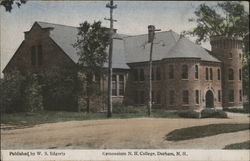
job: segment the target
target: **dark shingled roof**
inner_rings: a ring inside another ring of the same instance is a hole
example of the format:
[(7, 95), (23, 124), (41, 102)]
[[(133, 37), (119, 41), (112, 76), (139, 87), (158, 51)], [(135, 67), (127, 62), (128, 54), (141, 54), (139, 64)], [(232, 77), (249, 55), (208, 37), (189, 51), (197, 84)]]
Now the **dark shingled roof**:
[[(186, 38), (179, 38), (181, 36), (171, 30), (170, 31), (160, 32), (156, 33), (155, 38), (155, 43), (160, 42), (154, 45), (153, 54), (153, 60), (160, 60), (170, 58), (197, 58), (205, 61), (220, 62), (219, 60), (208, 53), (205, 49), (198, 45), (197, 45)], [(148, 36), (147, 34), (142, 35), (130, 36), (120, 34), (116, 34), (115, 37), (119, 37), (119, 39), (114, 39), (113, 58), (113, 68), (129, 69), (127, 63), (145, 62), (149, 60), (149, 52), (150, 46), (147, 42)], [(78, 51), (72, 46), (76, 41), (78, 31), (76, 27), (54, 24), (43, 22), (37, 22), (41, 28), (52, 28), (50, 33), (50, 37), (59, 45), (70, 58), (77, 64), (79, 57), (76, 53)], [(104, 66), (107, 67), (107, 62)]]

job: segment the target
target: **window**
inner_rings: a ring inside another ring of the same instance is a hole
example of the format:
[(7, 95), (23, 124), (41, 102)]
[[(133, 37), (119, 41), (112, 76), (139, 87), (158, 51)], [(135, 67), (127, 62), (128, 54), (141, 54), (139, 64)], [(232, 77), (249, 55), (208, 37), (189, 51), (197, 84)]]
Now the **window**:
[(214, 69), (210, 68), (210, 80), (213, 80), (213, 70)]
[(152, 80), (156, 80), (154, 79), (155, 75), (154, 77), (155, 74), (154, 72), (155, 72), (154, 68), (152, 68)]
[(231, 51), (229, 54), (229, 59), (233, 59), (231, 58), (233, 57)]
[(172, 105), (174, 104), (175, 100), (175, 93), (172, 89), (169, 93), (169, 104)]
[(208, 68), (206, 68), (206, 73), (205, 71), (206, 79), (207, 81), (209, 77), (208, 74), (209, 76), (208, 72)]
[(195, 90), (195, 100), (196, 104), (199, 104), (199, 90)]
[(41, 66), (43, 62), (43, 54), (42, 47), (40, 44), (38, 47), (38, 65)]
[(166, 78), (165, 67), (162, 68), (163, 72), (162, 70), (163, 80), (167, 79)]
[(169, 79), (174, 79), (174, 66), (173, 65), (169, 65)]
[(125, 91), (123, 90), (125, 90), (124, 79), (124, 75), (113, 75), (112, 78), (112, 96), (123, 96)]
[(182, 65), (182, 79), (188, 79), (188, 66), (186, 65)]
[(112, 96), (117, 96), (117, 79), (116, 75), (113, 75), (112, 78)]
[(242, 100), (242, 90), (239, 90), (239, 99), (241, 103)]
[(152, 104), (156, 103), (155, 102), (155, 93), (156, 92), (152, 91)]
[(35, 46), (32, 46), (31, 49), (31, 63), (34, 67), (36, 64), (36, 50)]
[(119, 75), (119, 95), (122, 96), (124, 95), (124, 75)]
[(158, 91), (157, 94), (156, 100), (156, 104), (161, 104), (161, 91)]
[(229, 90), (229, 102), (234, 102), (234, 90)]
[(240, 52), (239, 55), (240, 61), (242, 57), (242, 54)]
[(243, 79), (242, 78), (242, 71), (243, 70), (239, 69), (239, 80)]
[(234, 80), (234, 73), (233, 69), (230, 68), (228, 71), (228, 80)]
[(195, 65), (195, 79), (198, 79), (199, 75), (199, 70), (198, 72), (199, 68), (198, 70), (198, 65)]
[(221, 102), (221, 90), (218, 90), (218, 102)]
[(42, 46), (40, 45), (36, 46), (32, 46), (30, 50), (31, 56), (31, 64), (34, 66), (41, 66), (43, 62), (43, 55)]
[(221, 74), (220, 69), (217, 69), (217, 77), (219, 81), (221, 78)]
[(188, 90), (184, 90), (182, 93), (182, 100), (183, 104), (188, 104), (189, 102), (189, 94)]
[(140, 69), (140, 81), (144, 81), (145, 80), (144, 73), (144, 69)]
[(135, 95), (134, 100), (135, 104), (139, 104), (139, 92), (137, 91), (135, 91)]
[(134, 81), (138, 81), (138, 70), (136, 69), (133, 70), (133, 75)]
[(144, 104), (145, 102), (145, 92), (144, 91), (140, 91), (140, 104)]
[(158, 66), (156, 69), (156, 80), (161, 80), (161, 76), (160, 69)]

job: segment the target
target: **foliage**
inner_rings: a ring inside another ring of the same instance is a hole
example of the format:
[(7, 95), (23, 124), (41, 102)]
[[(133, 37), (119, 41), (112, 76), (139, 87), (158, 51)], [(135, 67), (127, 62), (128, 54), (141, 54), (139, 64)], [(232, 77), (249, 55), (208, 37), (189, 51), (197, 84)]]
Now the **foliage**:
[(197, 18), (192, 18), (188, 20), (191, 22), (195, 22), (197, 23), (197, 27), (196, 27), (191, 31), (184, 31), (184, 34), (192, 35), (193, 36), (197, 36), (198, 38), (195, 42), (199, 43), (202, 41), (207, 41), (212, 36), (216, 36), (220, 35), (227, 36), (237, 36), (242, 37), (244, 38), (249, 31), (249, 14), (244, 10), (244, 6), (239, 2), (226, 1), (224, 2), (220, 2), (219, 4), (218, 2), (216, 6), (209, 6), (204, 3), (199, 6), (194, 13), (196, 17)]
[(86, 91), (87, 99), (87, 112), (91, 111), (90, 110), (90, 101), (92, 96), (97, 94), (99, 92), (98, 90), (100, 78), (102, 74), (102, 70), (101, 70), (104, 65), (105, 62), (107, 62), (107, 54), (106, 50), (108, 45), (109, 45), (109, 35), (107, 31), (108, 30), (101, 26), (101, 22), (99, 21), (95, 22), (91, 24), (86, 21), (83, 23), (81, 23), (79, 28), (78, 29), (78, 35), (76, 43), (72, 45), (78, 50), (77, 54), (78, 54), (80, 58), (79, 57), (78, 63), (80, 70), (85, 76), (82, 77), (82, 81), (86, 82), (81, 84), (85, 86), (80, 88)]
[(77, 106), (78, 92), (78, 84), (75, 69), (69, 68), (65, 68), (64, 70), (56, 71), (49, 72), (42, 76), (41, 80), (43, 91), (43, 98), (44, 106), (45, 110), (60, 110), (73, 111), (77, 111), (78, 105)]
[(185, 128), (175, 130), (171, 132), (166, 135), (166, 140), (175, 141), (185, 140), (199, 138), (216, 135), (225, 133), (229, 133), (234, 132), (246, 130), (250, 129), (249, 124), (247, 123), (243, 123), (239, 124), (212, 124), (200, 126), (196, 126)]
[(211, 109), (205, 109), (201, 111), (201, 118), (226, 118), (228, 117), (226, 112), (222, 111), (223, 110)]
[(249, 141), (245, 141), (245, 142), (238, 143), (227, 145), (226, 145), (224, 149), (250, 149), (250, 139)]
[(26, 0), (1, 0), (1, 1), (0, 5), (4, 6), (6, 11), (8, 12), (12, 12), (10, 11), (14, 8), (12, 7), (14, 3), (18, 6), (19, 9), (21, 5), (26, 3), (28, 1)]
[(178, 114), (180, 117), (189, 118), (200, 118), (200, 112), (199, 112), (192, 110), (181, 110), (183, 111), (179, 111)]
[(225, 1), (223, 2), (219, 2), (214, 6), (209, 6), (204, 3), (199, 6), (194, 13), (196, 17), (189, 19), (190, 22), (194, 22), (198, 25), (192, 30), (183, 32), (184, 35), (191, 35), (197, 37), (196, 43), (199, 44), (203, 41), (204, 42), (208, 40), (212, 36), (221, 36), (219, 35), (231, 37), (237, 36), (243, 38), (244, 46), (245, 49), (243, 53), (243, 66), (242, 70), (243, 76), (243, 89), (244, 95), (247, 95), (249, 100), (249, 41), (249, 13), (246, 12), (241, 2), (233, 1)]
[(38, 111), (44, 110), (43, 109), (43, 100), (42, 91), (42, 87), (38, 79), (39, 79), (37, 75), (35, 74), (33, 75), (28, 76), (25, 82), (26, 86), (24, 92), (24, 98), (22, 98), (26, 101), (24, 103), (25, 107), (25, 111), (33, 112)]
[(127, 114), (134, 113), (132, 114), (140, 113), (144, 110), (143, 109), (139, 107), (131, 106), (127, 106), (119, 104), (113, 104), (113, 111), (111, 112), (119, 114), (125, 113)]
[(223, 108), (224, 111), (232, 112), (237, 113), (249, 113), (249, 109), (245, 108)]
[(2, 80), (1, 79), (0, 93), (1, 97), (0, 98), (1, 111), (8, 112), (17, 112), (24, 111), (23, 100), (23, 94), (25, 83), (25, 77), (23, 76), (18, 72), (13, 76), (10, 76)]

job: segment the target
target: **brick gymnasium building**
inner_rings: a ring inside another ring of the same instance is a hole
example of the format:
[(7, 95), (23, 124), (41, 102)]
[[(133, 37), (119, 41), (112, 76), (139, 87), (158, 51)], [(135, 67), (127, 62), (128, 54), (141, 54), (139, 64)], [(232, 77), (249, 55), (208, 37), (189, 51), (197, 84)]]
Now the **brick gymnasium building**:
[[(168, 31), (156, 33), (154, 49), (153, 50), (153, 79), (153, 107), (167, 109), (194, 109), (211, 108), (234, 107), (243, 107), (242, 94), (242, 66), (241, 62), (242, 52), (242, 39), (233, 37), (216, 36), (211, 38), (212, 51), (207, 50), (185, 38), (170, 30)], [(47, 72), (53, 69), (59, 70), (68, 66), (75, 66), (78, 61), (78, 56), (76, 53), (76, 49), (71, 45), (75, 43), (77, 36), (77, 28), (75, 27), (61, 25), (42, 22), (35, 22), (30, 30), (25, 32), (25, 38), (16, 52), (3, 71), (4, 75), (7, 76), (18, 69), (21, 73), (42, 73)], [(120, 39), (114, 39), (112, 90), (114, 102), (118, 102), (133, 105), (146, 105), (148, 101), (148, 87), (149, 69), (148, 65), (149, 57), (149, 45), (147, 43), (148, 34), (131, 36), (115, 34), (115, 37), (120, 37)], [(107, 74), (103, 74), (99, 79), (101, 90), (107, 89)], [(108, 68), (106, 63), (103, 70)]]

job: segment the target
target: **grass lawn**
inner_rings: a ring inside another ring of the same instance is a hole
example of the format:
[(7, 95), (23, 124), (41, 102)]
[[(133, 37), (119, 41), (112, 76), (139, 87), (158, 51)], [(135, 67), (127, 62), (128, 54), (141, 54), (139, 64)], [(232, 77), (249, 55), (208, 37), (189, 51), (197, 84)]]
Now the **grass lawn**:
[(225, 149), (250, 149), (250, 140), (245, 142), (240, 143), (232, 144), (225, 146), (224, 150)]
[[(42, 111), (44, 112), (34, 113), (28, 113), (22, 112), (24, 113), (1, 114), (1, 123), (5, 124), (22, 125), (33, 125), (45, 123), (51, 123), (58, 122), (71, 121), (92, 120), (108, 119), (107, 118), (107, 114), (105, 113), (94, 113), (74, 112), (70, 112), (60, 111), (62, 112), (56, 111)], [(147, 117), (147, 113), (145, 112), (140, 112), (138, 113), (113, 113), (113, 117), (111, 118), (119, 119), (132, 118)], [(153, 111), (152, 113), (152, 117), (160, 118), (164, 117), (165, 118), (174, 118), (178, 117), (176, 113), (174, 112)]]
[(203, 137), (216, 135), (218, 134), (234, 132), (250, 129), (249, 124), (245, 123), (240, 123), (242, 124), (212, 124), (201, 126), (197, 126), (179, 129), (175, 130), (171, 132), (166, 135), (166, 140), (173, 141), (178, 141), (192, 139), (199, 138)]

